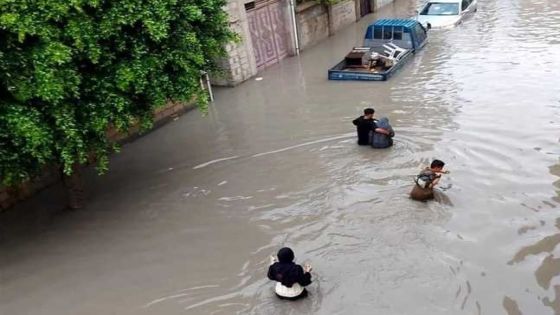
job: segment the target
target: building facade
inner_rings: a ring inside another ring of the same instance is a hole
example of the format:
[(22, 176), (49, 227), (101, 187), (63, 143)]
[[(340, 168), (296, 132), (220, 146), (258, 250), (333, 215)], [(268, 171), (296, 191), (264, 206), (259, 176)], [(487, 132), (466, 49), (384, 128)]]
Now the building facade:
[(343, 0), (333, 5), (324, 5), (314, 1), (307, 1), (296, 6), (294, 0), (229, 0), (226, 9), (229, 15), (229, 21), (231, 29), (238, 34), (240, 41), (226, 45), (227, 57), (219, 62), (223, 72), (212, 76), (212, 83), (216, 85), (229, 86), (234, 86), (256, 75), (261, 70), (280, 61), (286, 57), (296, 55), (299, 50), (303, 50), (325, 39), (340, 29), (356, 21), (380, 7), (394, 0)]

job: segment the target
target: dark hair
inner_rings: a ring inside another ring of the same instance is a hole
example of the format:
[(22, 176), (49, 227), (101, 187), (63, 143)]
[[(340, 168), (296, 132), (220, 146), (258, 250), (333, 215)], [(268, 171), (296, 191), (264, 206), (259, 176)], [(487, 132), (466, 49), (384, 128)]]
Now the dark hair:
[(279, 260), (279, 262), (284, 263), (288, 263), (293, 261), (294, 259), (294, 255), (293, 251), (289, 248), (288, 247), (284, 247), (279, 250), (277, 256)]
[(372, 108), (367, 108), (365, 109), (364, 110), (364, 115), (370, 115), (374, 114), (375, 110)]
[(445, 164), (443, 161), (436, 159), (434, 160), (433, 160), (430, 167), (433, 168), (443, 168)]

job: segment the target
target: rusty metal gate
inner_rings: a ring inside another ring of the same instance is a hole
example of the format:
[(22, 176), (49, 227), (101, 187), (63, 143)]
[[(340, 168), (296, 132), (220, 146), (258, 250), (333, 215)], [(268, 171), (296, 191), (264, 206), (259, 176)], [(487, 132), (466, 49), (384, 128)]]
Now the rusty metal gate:
[(362, 17), (372, 12), (371, 8), (371, 4), (370, 0), (360, 0), (360, 16)]
[(285, 6), (281, 0), (262, 0), (260, 1), (251, 2), (249, 6), (246, 5), (247, 14), (250, 33), (253, 45), (253, 49), (256, 61), (257, 67), (262, 68), (278, 62), (288, 55), (288, 44), (289, 36), (287, 24), (285, 18)]

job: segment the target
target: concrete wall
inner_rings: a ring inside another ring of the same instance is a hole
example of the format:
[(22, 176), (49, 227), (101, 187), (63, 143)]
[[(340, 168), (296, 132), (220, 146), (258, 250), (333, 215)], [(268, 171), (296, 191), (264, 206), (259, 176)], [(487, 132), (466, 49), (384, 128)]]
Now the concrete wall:
[[(341, 29), (359, 20), (360, 18), (360, 0), (345, 0), (330, 6), (322, 5), (312, 1), (301, 4), (296, 8), (296, 20), (298, 31), (298, 36), (300, 43), (300, 49), (303, 50), (325, 39), (329, 36), (334, 34)], [(394, 1), (392, 0), (372, 0), (372, 11), (380, 6)]]
[(383, 6), (394, 2), (394, 0), (373, 0), (373, 7), (372, 5), (373, 10), (377, 10), (379, 8)]
[(227, 57), (219, 61), (220, 66), (223, 70), (223, 74), (212, 74), (212, 84), (224, 86), (234, 86), (248, 79), (257, 74), (257, 70), (249, 28), (244, 3), (249, 1), (239, 0), (229, 0), (226, 9), (229, 15), (230, 28), (241, 38), (239, 43), (226, 44)]
[(298, 32), (299, 44), (301, 50), (311, 46), (325, 39), (329, 36), (329, 20), (326, 6), (312, 2), (308, 2), (298, 6), (296, 9), (296, 20)]
[(329, 6), (329, 14), (330, 18), (329, 25), (329, 30), (330, 34), (334, 34), (339, 30), (351, 24), (356, 22), (356, 2), (360, 1), (346, 0), (333, 5)]
[(10, 187), (0, 186), (0, 212), (10, 208), (18, 202), (29, 198), (37, 192), (57, 182), (61, 179), (61, 174), (53, 168), (46, 168), (44, 172), (41, 175), (19, 185)]
[[(294, 26), (292, 16), (292, 9), (290, 5), (290, 1), (288, 0), (283, 0), (285, 1), (284, 6), (284, 18), (286, 25), (286, 31), (288, 34), (288, 38), (287, 42), (288, 48), (288, 56), (294, 56), (296, 55), (295, 38), (296, 34), (296, 30), (294, 30)], [(297, 0), (293, 0), (294, 6), (296, 1)]]

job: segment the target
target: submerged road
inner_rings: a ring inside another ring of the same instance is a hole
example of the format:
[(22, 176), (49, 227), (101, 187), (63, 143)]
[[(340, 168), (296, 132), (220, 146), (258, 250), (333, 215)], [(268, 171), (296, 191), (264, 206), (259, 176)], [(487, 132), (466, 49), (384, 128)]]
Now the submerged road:
[[(478, 13), (457, 28), (431, 32), (428, 46), (387, 83), (327, 82), (325, 71), (360, 41), (367, 24), (381, 16), (412, 16), (417, 2), (400, 0), (322, 43), (263, 72), (261, 81), (251, 80), (233, 89), (218, 89), (207, 118), (194, 111), (124, 147), (111, 161), (111, 170), (106, 176), (87, 175), (89, 196), (87, 209), (70, 213), (52, 212), (60, 207), (60, 187), (54, 187), (0, 217), (0, 315), (193, 314), (380, 314), (384, 315), (515, 314), (535, 315), (560, 314), (560, 178), (560, 2), (549, 0), (508, 0), (480, 1)], [(298, 263), (310, 262), (314, 268), (309, 298), (294, 304), (276, 300), (266, 274), (269, 255), (286, 245), (294, 249)], [(395, 147), (383, 151), (356, 146), (352, 121), (368, 105), (374, 106), (378, 116), (388, 116), (396, 130)], [(413, 176), (434, 157), (444, 160), (452, 173), (443, 177), (442, 186), (447, 188), (438, 202), (418, 203), (408, 198)]]

